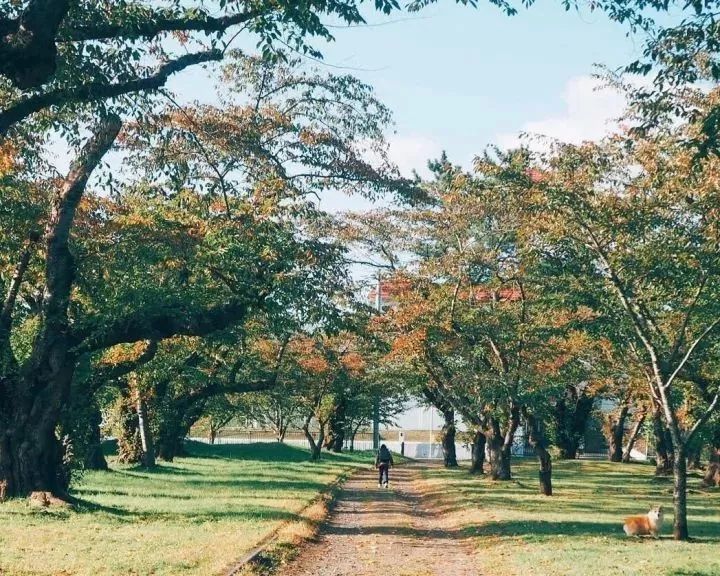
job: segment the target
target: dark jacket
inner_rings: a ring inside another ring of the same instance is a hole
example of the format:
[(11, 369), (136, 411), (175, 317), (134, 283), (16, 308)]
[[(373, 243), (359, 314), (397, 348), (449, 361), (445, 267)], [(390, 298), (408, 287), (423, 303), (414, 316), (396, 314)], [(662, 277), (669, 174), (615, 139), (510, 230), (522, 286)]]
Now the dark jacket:
[(375, 465), (377, 466), (381, 463), (388, 463), (393, 466), (393, 460), (392, 455), (386, 447), (382, 446), (378, 452), (376, 456)]

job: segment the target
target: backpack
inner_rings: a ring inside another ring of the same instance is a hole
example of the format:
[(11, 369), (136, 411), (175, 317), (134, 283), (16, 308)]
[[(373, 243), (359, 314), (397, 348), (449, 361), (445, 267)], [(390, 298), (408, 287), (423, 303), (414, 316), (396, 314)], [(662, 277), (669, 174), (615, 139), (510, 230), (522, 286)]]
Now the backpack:
[(380, 449), (379, 456), (379, 460), (384, 462), (387, 461), (389, 462), (391, 460), (391, 456), (390, 452), (386, 446), (381, 446)]

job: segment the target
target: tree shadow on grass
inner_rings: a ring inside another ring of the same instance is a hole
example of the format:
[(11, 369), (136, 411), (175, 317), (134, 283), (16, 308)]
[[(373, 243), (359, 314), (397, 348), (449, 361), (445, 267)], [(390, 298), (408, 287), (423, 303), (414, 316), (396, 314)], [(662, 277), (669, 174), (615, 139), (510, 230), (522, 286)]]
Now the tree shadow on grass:
[(72, 499), (75, 512), (79, 514), (92, 514), (103, 513), (125, 522), (179, 522), (205, 523), (210, 521), (233, 520), (245, 520), (250, 521), (263, 520), (282, 521), (297, 520), (301, 518), (298, 514), (283, 509), (258, 506), (237, 508), (239, 509), (198, 510), (190, 505), (186, 510), (169, 512), (137, 510), (132, 510), (117, 506), (104, 505), (88, 500), (76, 497)]
[(149, 468), (140, 465), (121, 470), (115, 470), (116, 473), (143, 477), (147, 475), (152, 476), (174, 475), (187, 476), (198, 476), (197, 472), (171, 464), (167, 464), (157, 464), (155, 467)]
[[(640, 542), (653, 539), (649, 537), (627, 538), (622, 529), (622, 521), (616, 522), (597, 522), (524, 520), (515, 520), (511, 521), (492, 521), (479, 525), (467, 527), (464, 531), (467, 536), (492, 537), (525, 537), (542, 539), (546, 537), (561, 536), (599, 536), (633, 542)], [(691, 529), (694, 537), (693, 542), (702, 543), (716, 542), (720, 541), (720, 533), (714, 522), (696, 522), (692, 523)], [(671, 530), (669, 521), (664, 528), (665, 534), (659, 537), (663, 540), (672, 540), (672, 536), (667, 532)]]
[(697, 570), (675, 570), (668, 573), (668, 576), (717, 576), (717, 572), (713, 569), (705, 571)]
[(309, 458), (309, 451), (302, 448), (279, 443), (230, 444), (220, 445), (210, 445), (192, 441), (186, 441), (184, 445), (190, 457), (212, 459), (225, 459), (267, 462), (307, 462)]

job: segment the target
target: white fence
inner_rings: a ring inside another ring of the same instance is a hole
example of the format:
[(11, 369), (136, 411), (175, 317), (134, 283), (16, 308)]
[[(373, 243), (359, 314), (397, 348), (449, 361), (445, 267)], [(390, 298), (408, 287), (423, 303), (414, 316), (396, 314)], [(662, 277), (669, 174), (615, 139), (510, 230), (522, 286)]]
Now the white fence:
[[(405, 442), (403, 447), (399, 441), (388, 441), (381, 441), (394, 453), (402, 453), (411, 458), (421, 460), (439, 460), (443, 459), (442, 447), (441, 443), (419, 442)], [(269, 443), (277, 441), (270, 438), (246, 437), (238, 436), (236, 437), (219, 437), (215, 439), (215, 444), (244, 444), (264, 442)], [(457, 460), (471, 460), (471, 452), (469, 446), (459, 443), (455, 443)], [(522, 443), (516, 442), (513, 446), (512, 452), (513, 456), (526, 456), (533, 455), (531, 451), (526, 449)], [(373, 442), (369, 440), (355, 440), (354, 445), (354, 451), (373, 450)], [(310, 443), (305, 439), (286, 439), (284, 443), (290, 445), (308, 448)], [(188, 439), (198, 442), (209, 443), (208, 439), (203, 437), (192, 437)], [(345, 449), (349, 451), (350, 445), (349, 440), (345, 445)]]

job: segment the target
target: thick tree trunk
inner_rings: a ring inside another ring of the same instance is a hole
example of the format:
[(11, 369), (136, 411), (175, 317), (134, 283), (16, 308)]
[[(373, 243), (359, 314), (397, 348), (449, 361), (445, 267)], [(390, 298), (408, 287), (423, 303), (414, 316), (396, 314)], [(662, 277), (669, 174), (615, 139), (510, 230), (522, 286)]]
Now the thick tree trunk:
[[(43, 491), (62, 496), (66, 494), (70, 476), (63, 464), (63, 448), (56, 435), (62, 412), (69, 402), (70, 386), (76, 363), (69, 334), (68, 306), (75, 275), (75, 266), (69, 245), (70, 235), (76, 213), (90, 175), (112, 144), (120, 129), (120, 121), (116, 118), (110, 118), (102, 124), (85, 146), (53, 199), (45, 234), (45, 282), (40, 317), (40, 326), (28, 360), (19, 371), (15, 362), (7, 357), (13, 353), (1, 343), (0, 378), (5, 399), (0, 406), (0, 478), (7, 479), (9, 496), (24, 496), (33, 491)], [(9, 336), (9, 326), (3, 326), (0, 336), (3, 340)]]
[(102, 449), (102, 435), (100, 427), (102, 420), (102, 416), (99, 409), (95, 406), (92, 413), (90, 425), (90, 436), (85, 456), (84, 467), (88, 470), (105, 471), (109, 468)]
[(563, 459), (577, 459), (579, 445), (584, 436), (594, 404), (594, 397), (586, 395), (585, 391), (579, 392), (576, 386), (568, 386), (564, 397), (557, 401), (554, 412), (555, 428), (555, 443), (558, 448), (558, 458)]
[(656, 465), (655, 476), (668, 476), (673, 474), (674, 465), (673, 460), (673, 444), (670, 434), (665, 425), (659, 408), (655, 407), (653, 411), (653, 431), (655, 443), (656, 455)]
[(624, 404), (615, 418), (611, 416), (607, 426), (606, 433), (609, 447), (608, 452), (608, 457), (611, 462), (622, 462), (623, 443), (626, 419), (629, 412), (629, 405)]
[(524, 412), (528, 434), (528, 441), (535, 451), (539, 462), (539, 489), (540, 493), (546, 496), (551, 496), (553, 492), (552, 485), (552, 459), (550, 454), (547, 449), (547, 443), (545, 438), (535, 417), (526, 410)]
[(328, 421), (328, 429), (324, 444), (326, 448), (336, 453), (340, 453), (343, 449), (346, 430), (346, 414), (347, 400), (342, 396), (336, 399), (335, 405)]
[(480, 428), (476, 429), (473, 437), (470, 474), (484, 474), (485, 449), (486, 443), (486, 436)]
[(455, 441), (456, 437), (455, 414), (453, 409), (447, 409), (443, 411), (444, 423), (441, 432), (441, 443), (443, 452), (444, 466), (447, 467), (457, 467), (458, 465), (456, 454), (456, 450)]
[(519, 408), (514, 406), (510, 410), (508, 426), (504, 436), (501, 430), (499, 422), (495, 417), (490, 418), (490, 431), (487, 444), (489, 450), (491, 478), (494, 480), (511, 480), (511, 451), (515, 433), (519, 425)]
[(629, 463), (631, 459), (631, 454), (646, 418), (647, 411), (644, 407), (639, 413), (636, 421), (631, 431), (626, 445), (623, 452), (622, 462)]
[(684, 446), (677, 446), (674, 451), (673, 473), (674, 479), (674, 491), (673, 495), (674, 509), (673, 536), (675, 540), (688, 540), (689, 537), (687, 519), (687, 459)]
[(118, 425), (119, 429), (118, 440), (118, 461), (127, 464), (139, 464), (142, 460), (142, 448), (138, 426), (138, 419), (135, 405), (131, 398), (124, 396), (119, 400), (118, 413)]
[(183, 437), (179, 432), (174, 434), (169, 434), (160, 438), (156, 450), (158, 457), (167, 462), (173, 462), (175, 457), (182, 456), (185, 452), (183, 448)]
[(703, 480), (703, 485), (710, 487), (720, 487), (720, 463), (715, 462), (711, 462), (708, 466), (705, 474)]
[(154, 468), (156, 465), (155, 446), (146, 403), (139, 390), (136, 390), (136, 410), (138, 418), (138, 426), (140, 437), (142, 452), (141, 460), (143, 465), (148, 468)]
[(306, 419), (302, 429), (306, 438), (308, 441), (311, 453), (311, 460), (316, 461), (320, 460), (323, 443), (325, 436), (325, 429), (324, 423), (320, 422), (319, 425), (319, 433), (317, 441), (315, 439), (309, 429), (310, 423), (312, 419), (312, 414), (306, 418)]

